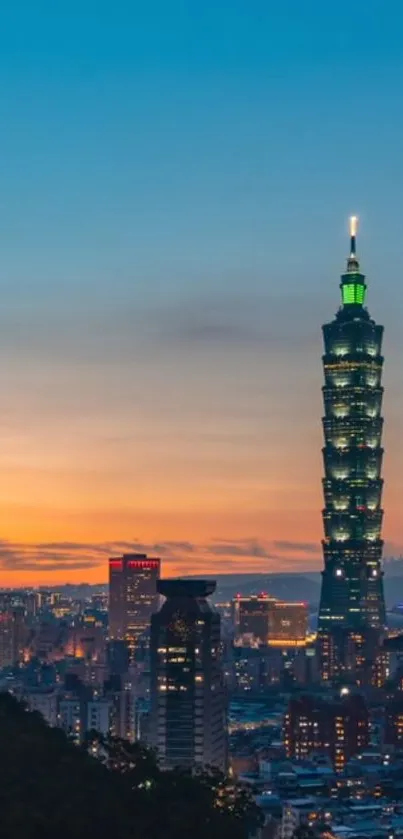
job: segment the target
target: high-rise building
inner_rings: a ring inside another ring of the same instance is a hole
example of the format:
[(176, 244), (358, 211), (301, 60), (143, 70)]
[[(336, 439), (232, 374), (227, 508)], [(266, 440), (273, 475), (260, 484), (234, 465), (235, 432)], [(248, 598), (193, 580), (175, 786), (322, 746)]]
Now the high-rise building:
[(395, 698), (386, 705), (385, 711), (383, 744), (387, 746), (392, 746), (396, 749), (403, 750), (403, 702), (401, 698)]
[(28, 634), (24, 609), (20, 607), (10, 607), (6, 610), (0, 612), (0, 668), (16, 666), (22, 662), (24, 653), (24, 645)]
[(237, 595), (232, 602), (232, 612), (235, 631), (237, 639), (250, 639), (250, 643), (254, 643), (257, 645), (265, 645), (268, 643), (269, 629), (269, 618), (270, 606), (276, 599), (266, 594), (245, 596)]
[(232, 611), (235, 633), (235, 642), (237, 646), (265, 646), (269, 645), (282, 647), (293, 646), (303, 646), (306, 642), (308, 630), (308, 607), (306, 602), (287, 602), (279, 600), (267, 594), (245, 596), (237, 595), (234, 599), (232, 605)]
[(278, 600), (272, 603), (269, 610), (269, 631), (268, 640), (270, 645), (275, 646), (302, 646), (306, 644), (308, 629), (308, 606), (306, 602), (287, 602)]
[(323, 482), (324, 562), (318, 628), (318, 637), (321, 653), (323, 679), (331, 680), (350, 670), (358, 683), (362, 680), (373, 659), (385, 626), (385, 610), (381, 564), (383, 542), (381, 536), (382, 515), (381, 500), (383, 483), (381, 473), (383, 451), (381, 441), (383, 421), (381, 411), (383, 389), (381, 383), (383, 362), (382, 351), (383, 327), (376, 324), (369, 314), (365, 304), (367, 285), (356, 254), (356, 217), (351, 218), (351, 240), (346, 272), (342, 275), (340, 284), (342, 303), (333, 321), (323, 326), (324, 348), (323, 362), (325, 381), (323, 389), (324, 407), (324, 445), (323, 452), (325, 476)]
[(330, 699), (308, 694), (291, 698), (284, 720), (284, 740), (287, 757), (302, 760), (314, 752), (327, 753), (337, 772), (342, 771), (350, 758), (358, 754), (369, 744), (369, 719), (368, 710), (362, 696), (346, 693), (337, 698)]
[(223, 684), (220, 656), (220, 616), (208, 602), (207, 598), (215, 590), (215, 583), (196, 580), (160, 580), (157, 589), (166, 599), (159, 612), (152, 617), (151, 638), (151, 705), (150, 742), (157, 750), (161, 766), (165, 768), (181, 767), (186, 768), (209, 765), (225, 770), (227, 760), (226, 737), (226, 702)]
[(141, 554), (126, 554), (120, 557), (109, 559), (109, 637), (110, 641), (121, 640), (126, 641), (132, 657), (134, 653), (140, 637), (150, 628), (151, 616), (158, 608), (157, 581), (160, 575), (160, 560), (156, 558), (151, 558)]

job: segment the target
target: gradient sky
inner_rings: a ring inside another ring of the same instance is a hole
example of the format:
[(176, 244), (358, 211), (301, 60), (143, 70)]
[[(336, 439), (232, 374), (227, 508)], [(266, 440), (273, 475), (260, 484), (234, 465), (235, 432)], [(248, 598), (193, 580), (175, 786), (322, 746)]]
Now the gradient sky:
[(108, 553), (138, 547), (162, 554), (165, 573), (246, 570), (277, 571), (321, 567), (321, 324), (334, 315), (339, 301), (338, 279), (347, 255), (347, 216), (354, 211), (360, 215), (359, 254), (369, 282), (368, 304), (373, 315), (386, 326), (385, 345), (385, 533), (387, 554), (403, 553), (402, 499), (403, 339), (403, 159), (403, 8), (401, 0), (171, 0), (93, 0), (7, 0), (0, 11), (0, 433), (0, 585), (105, 579)]

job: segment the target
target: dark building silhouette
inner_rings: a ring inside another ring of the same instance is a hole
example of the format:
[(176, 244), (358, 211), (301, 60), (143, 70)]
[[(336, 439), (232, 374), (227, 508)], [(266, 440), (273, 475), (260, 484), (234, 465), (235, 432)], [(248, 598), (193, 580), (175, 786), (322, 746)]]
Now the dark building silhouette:
[(226, 703), (222, 677), (220, 657), (220, 616), (206, 600), (215, 590), (215, 582), (192, 580), (160, 580), (157, 589), (166, 599), (159, 612), (152, 617), (151, 632), (151, 701), (150, 742), (157, 750), (160, 762), (163, 768), (204, 766), (209, 765), (225, 770), (227, 760), (226, 737)]
[(369, 719), (368, 710), (362, 695), (348, 694), (328, 699), (321, 696), (306, 694), (291, 699), (284, 720), (284, 740), (287, 757), (302, 760), (314, 752), (324, 752), (331, 760), (337, 772), (341, 772), (350, 758), (360, 753), (369, 743)]
[(124, 640), (119, 639), (109, 641), (107, 645), (107, 662), (109, 674), (112, 676), (116, 676), (121, 677), (127, 673), (129, 669), (130, 660), (129, 655), (129, 648), (127, 642)]
[(381, 538), (382, 512), (381, 501), (383, 483), (381, 473), (383, 451), (381, 441), (383, 423), (381, 408), (383, 391), (381, 380), (383, 363), (382, 350), (383, 327), (376, 324), (365, 307), (366, 285), (356, 254), (356, 219), (352, 218), (351, 245), (346, 272), (341, 278), (342, 304), (333, 321), (323, 326), (324, 348), (323, 362), (325, 381), (323, 389), (324, 407), (324, 445), (323, 452), (325, 476), (323, 481), (324, 499), (324, 565), (318, 626), (323, 678), (329, 681), (349, 671), (359, 684), (365, 677), (365, 672), (370, 669), (385, 626), (385, 610), (381, 564), (383, 542)]
[(135, 652), (139, 639), (149, 628), (152, 614), (158, 607), (157, 581), (160, 575), (160, 560), (140, 554), (126, 554), (121, 557), (109, 559), (109, 641), (126, 640), (132, 658)]

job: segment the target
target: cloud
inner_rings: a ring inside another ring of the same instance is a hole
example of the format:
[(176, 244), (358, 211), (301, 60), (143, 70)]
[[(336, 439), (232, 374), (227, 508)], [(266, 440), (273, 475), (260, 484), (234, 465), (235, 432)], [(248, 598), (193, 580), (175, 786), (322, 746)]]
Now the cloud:
[(320, 543), (312, 542), (305, 542), (282, 540), (275, 540), (272, 545), (277, 549), (281, 551), (287, 551), (305, 553), (316, 555), (322, 552)]
[(164, 540), (146, 543), (137, 539), (96, 542), (71, 541), (27, 543), (13, 542), (4, 539), (0, 540), (0, 568), (6, 571), (32, 571), (46, 573), (62, 571), (66, 572), (77, 571), (89, 572), (97, 569), (100, 579), (107, 577), (107, 561), (109, 557), (126, 553), (142, 553), (160, 557), (173, 568), (185, 568), (187, 573), (205, 569), (209, 569), (208, 573), (256, 570), (266, 571), (273, 563), (288, 567), (302, 560), (301, 554), (319, 555), (320, 549), (313, 543), (283, 541), (265, 542), (254, 537), (244, 539), (216, 538), (204, 543), (198, 543), (185, 540)]
[(241, 557), (246, 557), (251, 556), (256, 558), (269, 559), (273, 558), (262, 543), (255, 539), (249, 539), (245, 540), (227, 541), (218, 540), (214, 540), (212, 544), (207, 545), (205, 549), (208, 553), (221, 556), (222, 555), (227, 556), (229, 555)]
[(172, 344), (202, 346), (215, 349), (228, 347), (252, 345), (275, 346), (280, 348), (298, 344), (299, 350), (306, 340), (312, 341), (313, 330), (312, 309), (304, 298), (295, 301), (298, 314), (290, 329), (290, 310), (289, 301), (276, 297), (249, 292), (248, 294), (235, 296), (230, 294), (201, 299), (193, 298), (171, 307), (149, 312), (150, 324), (157, 326), (158, 340)]
[(0, 354), (20, 360), (27, 357), (66, 364), (81, 361), (99, 365), (120, 363), (129, 359), (148, 360), (154, 354), (160, 355), (162, 349), (175, 352), (182, 347), (210, 348), (214, 351), (228, 348), (261, 346), (282, 349), (298, 346), (299, 350), (312, 341), (317, 332), (318, 318), (312, 305), (312, 298), (294, 295), (292, 307), (289, 299), (262, 292), (249, 284), (244, 292), (233, 291), (230, 278), (226, 289), (200, 295), (190, 292), (187, 298), (182, 296), (172, 302), (157, 300), (145, 306), (143, 301), (127, 299), (107, 308), (102, 305), (81, 306), (80, 312), (74, 305), (62, 307), (50, 317), (46, 304), (23, 312), (5, 309), (0, 312)]

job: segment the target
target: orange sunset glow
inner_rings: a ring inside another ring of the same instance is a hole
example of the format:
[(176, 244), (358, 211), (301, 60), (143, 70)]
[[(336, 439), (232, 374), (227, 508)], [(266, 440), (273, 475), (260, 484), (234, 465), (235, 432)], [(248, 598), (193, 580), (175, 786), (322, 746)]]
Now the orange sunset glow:
[[(77, 369), (56, 358), (46, 369), (36, 358), (7, 371), (9, 385), (7, 423), (2, 436), (0, 500), (3, 529), (1, 582), (3, 586), (25, 584), (36, 585), (77, 581), (104, 582), (107, 578), (107, 559), (110, 554), (131, 549), (161, 555), (164, 574), (297, 571), (321, 568), (321, 407), (320, 324), (310, 341), (301, 341), (302, 351), (279, 348), (275, 364), (267, 352), (266, 339), (240, 350), (232, 347), (192, 347), (186, 356), (169, 346), (164, 356), (143, 360), (135, 352), (129, 363), (79, 365)], [(386, 553), (397, 555), (401, 550), (399, 480), (401, 457), (396, 447), (397, 457), (385, 459)], [(392, 399), (390, 423), (386, 398), (386, 449), (396, 441), (399, 429)], [(141, 382), (141, 399), (134, 383)], [(267, 327), (270, 342), (270, 316)]]

